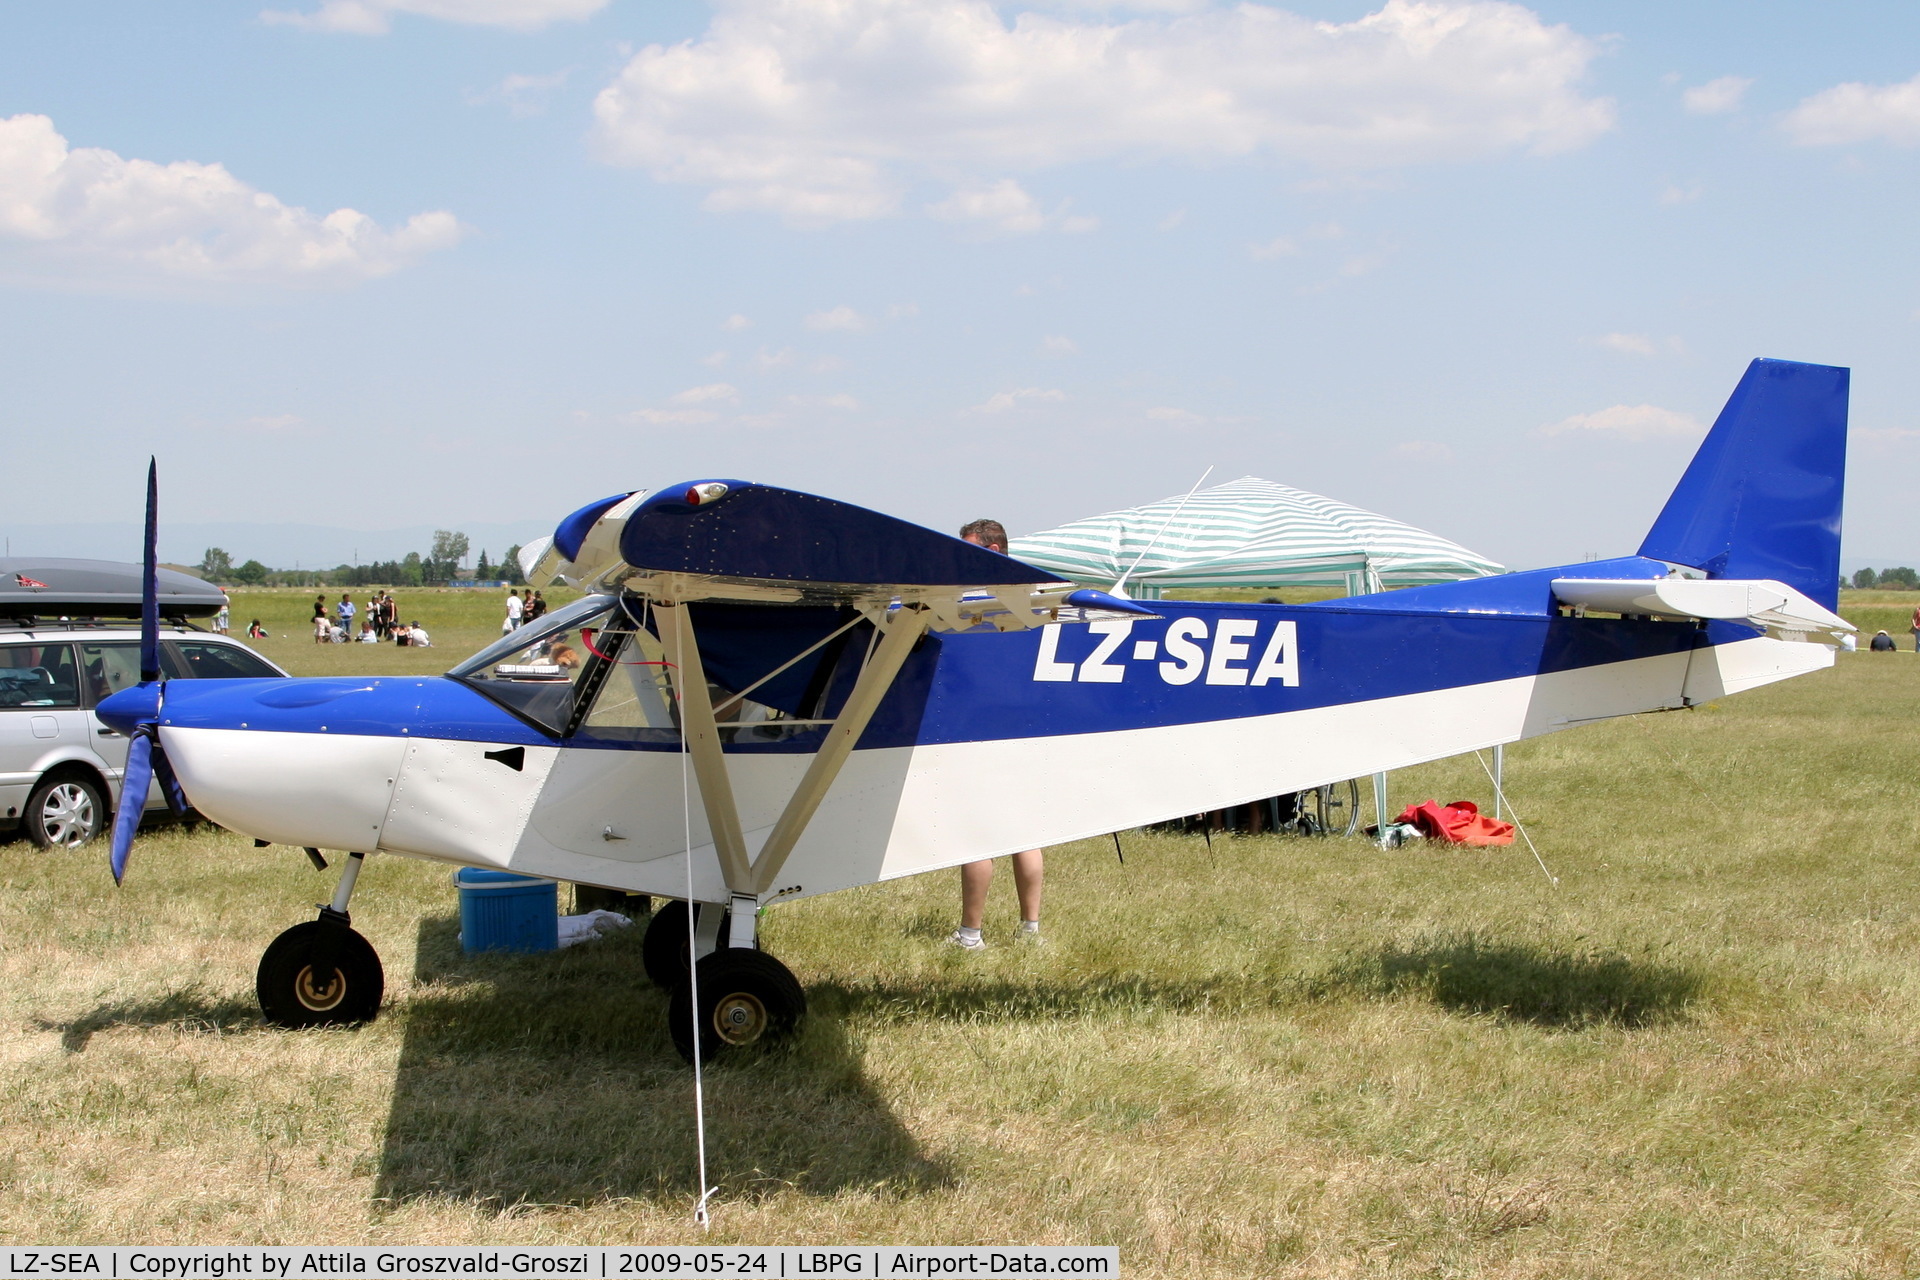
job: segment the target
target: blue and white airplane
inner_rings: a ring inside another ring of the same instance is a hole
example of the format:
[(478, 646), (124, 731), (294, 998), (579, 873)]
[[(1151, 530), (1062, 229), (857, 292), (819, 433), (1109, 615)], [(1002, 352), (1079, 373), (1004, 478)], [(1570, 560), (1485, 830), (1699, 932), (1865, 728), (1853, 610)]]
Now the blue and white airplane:
[[(348, 903), (364, 856), (379, 851), (678, 899), (654, 917), (643, 947), (649, 974), (672, 990), (673, 1036), (687, 1055), (697, 1026), (702, 1056), (786, 1035), (804, 1013), (804, 993), (787, 968), (756, 948), (756, 915), (771, 904), (1136, 826), (1524, 739), (1597, 719), (1688, 706), (1830, 665), (1848, 624), (1835, 614), (1849, 371), (1762, 359), (1751, 365), (1635, 556), (1298, 606), (1119, 600), (955, 538), (836, 500), (738, 480), (708, 480), (612, 497), (574, 512), (528, 558), (531, 582), (574, 584), (587, 594), (437, 677), (145, 682), (104, 702), (99, 716), (136, 737), (126, 795), (146, 793), (135, 771), (160, 767), (202, 815), (259, 841), (348, 854), (332, 905), (275, 940), (259, 966), (258, 991), (267, 1018), (291, 1026), (366, 1020), (377, 1011), (383, 982), (377, 954), (350, 926)], [(111, 847), (116, 878), (124, 869), (138, 810), (120, 813)]]

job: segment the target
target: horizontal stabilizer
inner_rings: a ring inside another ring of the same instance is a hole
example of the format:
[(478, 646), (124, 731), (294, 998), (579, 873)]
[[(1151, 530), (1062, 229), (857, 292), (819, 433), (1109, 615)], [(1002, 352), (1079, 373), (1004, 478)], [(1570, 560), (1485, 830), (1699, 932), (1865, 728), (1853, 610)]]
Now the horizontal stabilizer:
[(1670, 577), (1650, 580), (1556, 578), (1552, 582), (1553, 595), (1561, 604), (1585, 610), (1680, 620), (1719, 620), (1741, 622), (1763, 629), (1780, 639), (1809, 640), (1816, 633), (1835, 642), (1857, 628), (1796, 589), (1779, 581)]

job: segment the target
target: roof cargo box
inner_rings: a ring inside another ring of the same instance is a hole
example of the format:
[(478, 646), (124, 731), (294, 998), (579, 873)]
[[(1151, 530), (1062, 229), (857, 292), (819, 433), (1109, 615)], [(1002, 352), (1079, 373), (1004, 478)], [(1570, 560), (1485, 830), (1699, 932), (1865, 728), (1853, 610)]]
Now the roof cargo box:
[[(141, 565), (129, 563), (67, 558), (16, 557), (0, 559), (0, 617), (57, 617), (139, 618), (142, 602)], [(213, 616), (227, 601), (224, 593), (215, 585), (174, 570), (159, 569), (157, 577), (159, 612), (162, 618)]]

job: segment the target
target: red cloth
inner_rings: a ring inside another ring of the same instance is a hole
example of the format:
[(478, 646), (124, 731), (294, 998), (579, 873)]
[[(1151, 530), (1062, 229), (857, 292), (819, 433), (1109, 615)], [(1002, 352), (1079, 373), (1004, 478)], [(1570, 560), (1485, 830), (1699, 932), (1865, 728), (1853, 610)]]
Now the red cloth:
[(1415, 826), (1429, 839), (1475, 846), (1500, 846), (1512, 844), (1515, 826), (1480, 815), (1476, 804), (1470, 801), (1456, 801), (1444, 806), (1432, 799), (1416, 805), (1407, 806), (1397, 821)]

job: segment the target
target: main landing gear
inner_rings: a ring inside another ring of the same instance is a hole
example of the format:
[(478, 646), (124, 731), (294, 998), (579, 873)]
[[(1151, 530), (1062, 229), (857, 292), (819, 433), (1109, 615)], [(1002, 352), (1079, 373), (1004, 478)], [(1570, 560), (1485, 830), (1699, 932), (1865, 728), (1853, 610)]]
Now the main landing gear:
[(384, 974), (378, 955), (365, 938), (352, 929), (347, 907), (366, 854), (350, 853), (332, 903), (320, 908), (318, 919), (293, 926), (275, 939), (260, 959), (255, 988), (263, 1014), (269, 1023), (290, 1028), (359, 1024), (374, 1018), (384, 993)]
[(744, 1050), (774, 1046), (791, 1037), (806, 1012), (805, 992), (785, 964), (757, 949), (754, 926), (757, 903), (744, 896), (729, 906), (701, 903), (693, 917), (693, 952), (700, 955), (691, 981), (688, 973), (689, 914), (685, 903), (673, 902), (656, 911), (643, 940), (643, 961), (650, 979), (669, 992), (669, 1031), (681, 1057), (692, 1062), (697, 1028), (701, 1061), (708, 1062)]

